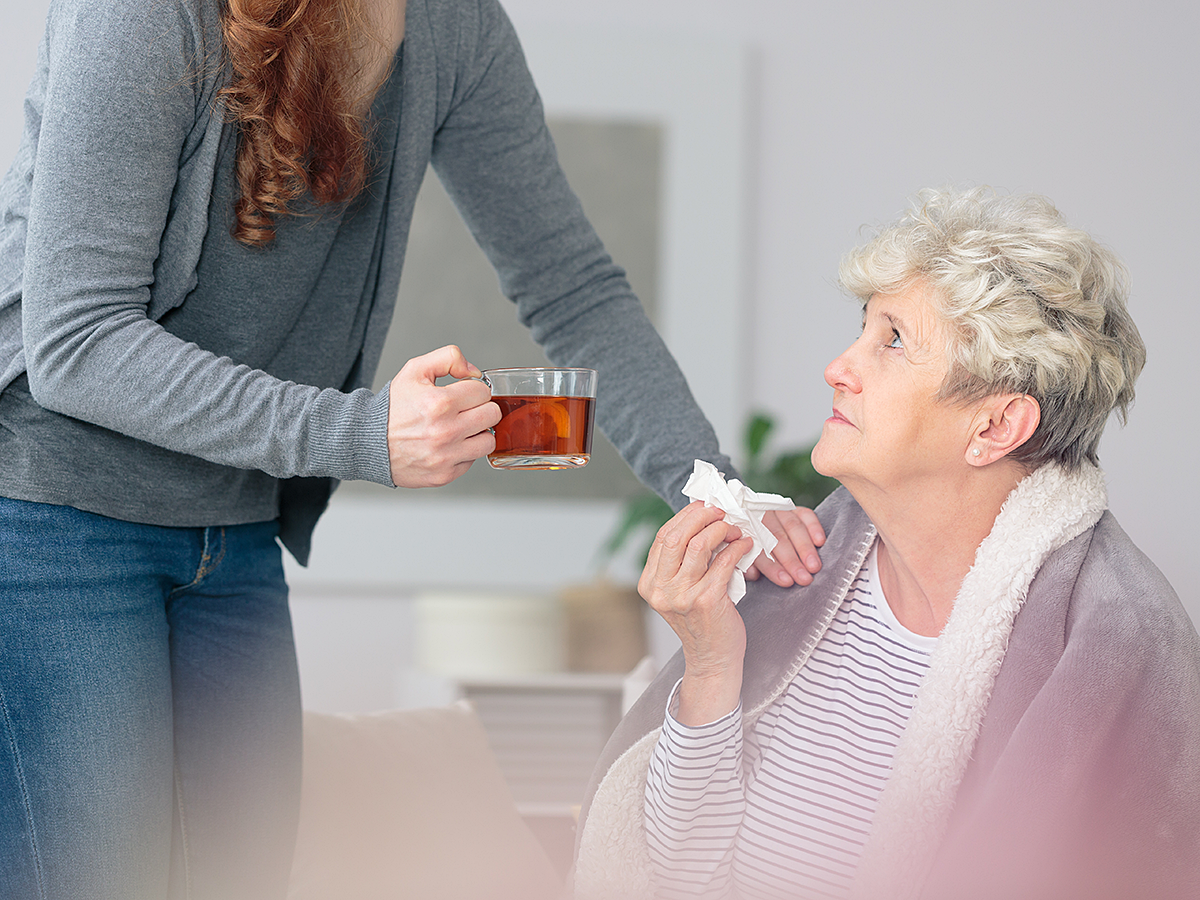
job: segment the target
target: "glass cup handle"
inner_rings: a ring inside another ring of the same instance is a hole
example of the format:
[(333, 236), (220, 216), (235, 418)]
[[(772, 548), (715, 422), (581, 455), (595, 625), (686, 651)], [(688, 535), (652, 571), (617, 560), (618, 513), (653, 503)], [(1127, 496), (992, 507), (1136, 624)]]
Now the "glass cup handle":
[[(491, 382), (488, 378), (486, 372), (482, 372), (480, 377), (468, 376), (467, 380), (474, 380), (485, 384), (489, 389), (489, 391), (493, 390), (493, 386)], [(489, 427), (487, 430), (494, 435), (495, 433), (494, 427)]]

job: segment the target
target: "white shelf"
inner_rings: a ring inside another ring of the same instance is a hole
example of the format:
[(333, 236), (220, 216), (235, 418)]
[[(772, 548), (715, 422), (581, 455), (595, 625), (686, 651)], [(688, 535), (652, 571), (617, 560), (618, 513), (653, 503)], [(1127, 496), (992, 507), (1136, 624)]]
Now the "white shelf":
[(565, 816), (580, 803), (600, 753), (621, 717), (625, 678), (624, 674), (564, 673), (463, 678), (456, 681), (458, 692), (472, 703), (487, 732), (492, 751), (523, 815)]

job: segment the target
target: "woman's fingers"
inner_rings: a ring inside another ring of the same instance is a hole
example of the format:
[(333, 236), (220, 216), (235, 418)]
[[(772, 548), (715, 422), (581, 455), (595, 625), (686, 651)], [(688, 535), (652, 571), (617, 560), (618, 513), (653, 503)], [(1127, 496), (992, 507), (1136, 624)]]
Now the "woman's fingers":
[(693, 502), (661, 527), (652, 545), (639, 585), (642, 596), (649, 600), (647, 591), (657, 584), (667, 585), (677, 581), (688, 583), (699, 581), (707, 570), (713, 553), (729, 535), (730, 527), (722, 521), (723, 513), (718, 509), (706, 507), (701, 502)]
[(707, 527), (723, 519), (723, 512), (717, 508), (709, 507), (698, 501), (694, 501), (674, 516), (660, 528), (654, 543), (661, 549), (660, 558), (664, 566), (677, 569), (681, 564), (693, 539)]
[(638, 585), (639, 592), (653, 608), (666, 618), (675, 615), (689, 615), (697, 608), (728, 603), (727, 586), (735, 566), (752, 545), (751, 538), (742, 537), (739, 529), (723, 521), (721, 511), (696, 503), (683, 510), (661, 529), (654, 542)]
[(821, 564), (817, 549), (825, 540), (824, 530), (814, 512), (807, 508), (797, 508), (792, 510), (768, 511), (763, 518), (763, 522), (779, 541), (772, 553), (773, 559), (768, 558), (765, 553), (760, 554), (746, 576), (753, 581), (760, 573), (776, 584), (785, 587), (795, 584), (807, 585), (812, 582), (812, 575), (820, 570)]

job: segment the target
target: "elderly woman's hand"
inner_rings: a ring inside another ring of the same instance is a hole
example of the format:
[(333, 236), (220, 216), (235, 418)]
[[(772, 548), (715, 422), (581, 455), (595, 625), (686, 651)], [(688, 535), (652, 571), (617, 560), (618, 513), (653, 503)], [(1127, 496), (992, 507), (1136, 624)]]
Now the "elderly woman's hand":
[(817, 550), (825, 542), (825, 533), (815, 513), (811, 509), (801, 507), (791, 510), (769, 511), (764, 514), (763, 522), (779, 541), (772, 554), (774, 560), (767, 557), (765, 553), (759, 555), (754, 564), (745, 573), (747, 580), (756, 580), (760, 573), (779, 586), (788, 587), (794, 584), (807, 585), (812, 582), (814, 574), (820, 570), (821, 563)]
[(751, 548), (751, 538), (742, 537), (739, 529), (723, 521), (723, 511), (695, 501), (661, 527), (650, 549), (647, 563), (638, 584), (639, 593), (679, 636), (685, 659), (685, 674), (679, 692), (679, 704), (676, 719), (687, 726), (710, 723), (733, 711), (739, 702), (746, 640), (745, 627), (734, 604), (728, 598), (727, 587), (737, 561)]

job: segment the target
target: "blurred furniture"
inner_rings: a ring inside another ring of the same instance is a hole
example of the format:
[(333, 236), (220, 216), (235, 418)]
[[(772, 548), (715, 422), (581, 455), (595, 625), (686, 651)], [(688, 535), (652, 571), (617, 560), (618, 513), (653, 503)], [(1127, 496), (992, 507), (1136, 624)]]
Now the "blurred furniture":
[(581, 801), (596, 761), (621, 716), (624, 676), (617, 674), (583, 673), (559, 673), (542, 675), (459, 678), (457, 684), (458, 693), (473, 706), (486, 731), (495, 759), (521, 812), (526, 815), (568, 815)]
[(458, 695), (468, 699), (485, 727), (493, 752), (524, 820), (537, 835), (560, 872), (565, 875), (573, 859), (578, 809), (596, 762), (621, 717), (657, 673), (651, 658), (646, 656), (627, 674), (573, 672), (522, 676), (462, 678), (455, 683)]
[(563, 880), (536, 836), (523, 819), (492, 752), (483, 725), (469, 704), (461, 701), (446, 707), (352, 715), (304, 714), (305, 765), (298, 839), (289, 894), (290, 900), (374, 900), (412, 898), (447, 900), (549, 900), (561, 893)]

